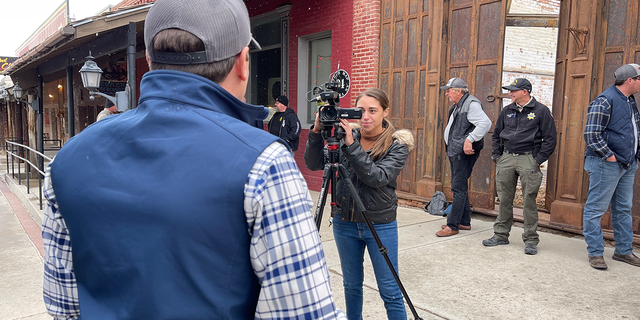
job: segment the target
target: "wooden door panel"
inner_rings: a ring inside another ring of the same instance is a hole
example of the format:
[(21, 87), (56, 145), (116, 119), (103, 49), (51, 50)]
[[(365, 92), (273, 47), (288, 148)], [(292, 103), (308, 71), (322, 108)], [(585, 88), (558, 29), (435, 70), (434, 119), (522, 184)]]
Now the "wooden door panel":
[(392, 80), (393, 82), (391, 95), (392, 107), (389, 114), (392, 119), (399, 119), (403, 112), (402, 97), (403, 90), (402, 83), (402, 72), (394, 72)]
[(461, 64), (468, 64), (469, 62), (471, 40), (470, 36), (472, 14), (473, 12), (473, 7), (466, 8), (453, 10), (451, 22), (451, 39), (450, 58), (449, 63), (454, 66)]
[[(614, 84), (615, 81), (613, 75), (616, 69), (623, 65), (624, 57), (624, 52), (606, 52), (604, 59), (604, 68), (603, 75), (605, 75), (603, 78), (601, 90), (602, 91)], [(608, 78), (606, 75), (609, 75)]]
[(404, 68), (403, 62), (405, 61), (403, 53), (403, 50), (405, 46), (404, 29), (405, 21), (396, 21), (394, 28), (394, 38), (393, 67), (397, 69), (398, 68)]
[[(479, 99), (494, 124), (500, 112), (501, 74), (506, 4), (502, 1), (473, 1), (455, 1), (451, 11), (451, 44), (448, 55), (449, 59), (447, 64), (448, 76), (444, 81), (450, 77), (459, 77), (467, 82), (470, 93)], [(491, 137), (490, 133), (485, 136), (485, 149), (480, 154), (480, 158), (474, 167), (470, 182), (469, 194), (472, 205), (477, 208), (494, 209), (494, 165), (490, 158), (491, 150)], [(443, 183), (445, 193), (450, 197), (450, 170), (448, 161), (442, 161), (444, 176)], [(442, 109), (447, 110), (450, 104), (442, 98)]]
[[(490, 157), (492, 148), (491, 137), (491, 133), (487, 133), (484, 138), (484, 149), (480, 152), (480, 157), (473, 169), (473, 172), (470, 178), (470, 188), (473, 192), (470, 193), (470, 200), (476, 207), (489, 208), (493, 208), (494, 202), (492, 183), (494, 164)], [(487, 115), (492, 119), (496, 119), (500, 112), (499, 99), (494, 98), (501, 88), (496, 85), (500, 82), (501, 74), (495, 63), (488, 65), (482, 65), (477, 67), (475, 80), (476, 88), (473, 93), (481, 102)]]
[(416, 88), (415, 77), (415, 71), (407, 71), (405, 81), (405, 90), (404, 109), (404, 113), (403, 115), (404, 119), (413, 119)]
[(501, 51), (502, 46), (497, 44), (501, 43), (501, 32), (502, 28), (501, 24), (502, 6), (502, 2), (495, 2), (491, 3), (480, 5), (479, 16), (479, 25), (478, 40), (477, 61), (494, 60), (501, 56)]
[(430, 16), (426, 15), (422, 17), (421, 29), (420, 32), (421, 33), (420, 44), (421, 53), (420, 62), (420, 66), (422, 67), (426, 66), (429, 49), (428, 43), (429, 39), (429, 17)]
[(391, 33), (391, 24), (382, 25), (381, 30), (382, 41), (381, 42), (380, 68), (380, 69), (385, 70), (389, 68), (389, 66), (391, 55), (391, 38), (392, 40)]
[[(448, 104), (440, 87), (449, 77), (456, 76), (463, 78), (474, 88), (477, 81), (481, 81), (480, 99), (498, 96), (500, 88), (500, 74), (506, 2), (497, 0), (456, 0), (450, 1), (416, 0), (381, 0), (381, 24), (379, 86), (389, 94), (391, 105), (389, 120), (398, 128), (412, 129), (416, 142), (416, 147), (399, 178), (399, 190), (429, 198), (435, 190), (441, 190), (443, 185), (449, 185), (448, 160), (444, 151), (443, 133), (446, 122)], [(492, 181), (491, 162), (482, 159), (471, 184), (472, 191), (480, 195), (473, 205), (485, 207), (493, 206), (492, 187), (487, 181)], [(495, 99), (488, 107), (492, 110), (496, 108), (499, 100)], [(486, 142), (488, 150), (491, 142)]]
[(419, 22), (417, 18), (415, 18), (408, 20), (407, 28), (408, 30), (407, 53), (406, 60), (407, 61), (406, 66), (408, 69), (412, 69), (416, 67), (418, 62), (419, 57), (417, 53), (419, 49), (418, 43), (417, 39), (419, 31), (418, 26)]
[(627, 8), (629, 4), (627, 0), (609, 1), (608, 11), (606, 39), (606, 48), (617, 47), (624, 47), (625, 43), (626, 23)]
[[(427, 106), (426, 123), (424, 131), (425, 133), (422, 140), (416, 140), (417, 143), (425, 145), (425, 152), (421, 155), (424, 160), (423, 168), (424, 168), (423, 174), (418, 180), (423, 179), (431, 181), (437, 179), (439, 169), (440, 161), (436, 161), (436, 154), (441, 142), (437, 133), (439, 128), (442, 127), (441, 122), (436, 115), (438, 114), (436, 106), (438, 101), (439, 87), (439, 83), (428, 83), (426, 88), (427, 94)], [(423, 196), (430, 197), (433, 192), (422, 194)]]

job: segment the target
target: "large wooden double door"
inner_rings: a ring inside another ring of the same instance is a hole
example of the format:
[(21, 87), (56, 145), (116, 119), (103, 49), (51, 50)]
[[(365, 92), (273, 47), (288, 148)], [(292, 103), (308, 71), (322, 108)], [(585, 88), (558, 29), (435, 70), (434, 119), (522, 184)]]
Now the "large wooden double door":
[[(481, 100), (488, 116), (495, 123), (501, 108), (501, 71), (508, 0), (381, 0), (381, 31), (379, 75), (379, 86), (390, 94), (392, 105), (390, 119), (396, 127), (413, 130), (418, 148), (411, 156), (400, 178), (398, 190), (400, 195), (409, 198), (428, 199), (437, 189), (450, 193), (450, 171), (444, 148), (443, 135), (449, 105), (439, 87), (454, 75), (466, 80), (472, 94)], [(623, 64), (640, 62), (640, 0), (565, 0), (561, 2), (558, 26), (559, 31), (553, 102), (558, 145), (549, 160), (545, 203), (550, 217), (541, 224), (580, 232), (582, 225), (582, 214), (588, 191), (588, 175), (583, 171), (585, 143), (582, 136), (588, 103), (607, 87), (613, 84), (613, 71)], [(474, 169), (470, 182), (470, 201), (476, 209), (493, 209), (495, 198), (494, 168), (490, 158), (492, 128), (485, 138), (485, 147)], [(640, 231), (640, 179), (636, 179), (634, 187), (633, 230), (637, 235)], [(606, 237), (611, 237), (611, 220), (608, 212), (602, 221)], [(640, 236), (636, 235), (636, 242), (640, 242)]]
[[(398, 190), (402, 196), (428, 198), (438, 189), (450, 193), (450, 170), (444, 147), (443, 136), (449, 104), (440, 88), (450, 77), (460, 77), (467, 82), (471, 93), (482, 101), (486, 112), (492, 121), (496, 120), (500, 111), (500, 89), (506, 1), (494, 0), (456, 0), (448, 1), (426, 0), (381, 0), (381, 40), (379, 72), (379, 86), (390, 94), (391, 104), (390, 118), (395, 127), (413, 130), (416, 140), (416, 149), (410, 157), (399, 179)], [(486, 150), (481, 153), (470, 182), (470, 195), (472, 204), (477, 208), (494, 208), (494, 196), (493, 167), (490, 157), (490, 142), (491, 130), (485, 138)]]

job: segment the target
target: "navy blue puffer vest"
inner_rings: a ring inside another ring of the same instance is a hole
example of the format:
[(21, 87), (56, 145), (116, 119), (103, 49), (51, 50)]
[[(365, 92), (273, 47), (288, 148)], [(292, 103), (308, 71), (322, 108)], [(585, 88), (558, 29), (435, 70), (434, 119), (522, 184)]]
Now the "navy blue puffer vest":
[[(636, 150), (633, 149), (635, 136), (633, 132), (634, 128), (632, 122), (632, 114), (634, 114), (637, 120), (639, 116), (634, 96), (627, 97), (613, 85), (601, 93), (599, 97), (605, 97), (611, 106), (611, 112), (609, 121), (602, 135), (608, 146), (614, 153), (619, 163), (627, 168), (636, 158)], [(587, 156), (598, 156), (588, 147), (585, 152)]]
[(265, 108), (244, 104), (214, 83), (196, 75), (173, 71), (151, 71), (142, 78), (140, 104), (137, 109), (107, 118), (91, 126), (69, 141), (57, 155), (52, 165), (52, 182), (61, 213), (70, 231), (74, 269), (78, 283), (81, 318), (89, 319), (253, 319), (260, 287), (250, 263), (249, 254), (250, 236), (243, 209), (243, 190), (249, 171), (262, 151), (279, 138), (246, 124), (264, 114)]

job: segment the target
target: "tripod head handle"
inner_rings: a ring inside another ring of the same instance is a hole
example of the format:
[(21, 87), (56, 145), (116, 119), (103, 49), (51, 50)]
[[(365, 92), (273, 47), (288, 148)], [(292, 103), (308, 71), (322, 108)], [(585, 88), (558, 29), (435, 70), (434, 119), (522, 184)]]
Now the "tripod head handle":
[(321, 134), (322, 138), (328, 142), (333, 138), (338, 141), (343, 139), (345, 135), (345, 131), (344, 130), (340, 125), (340, 123), (334, 123), (331, 125), (323, 126), (321, 130)]

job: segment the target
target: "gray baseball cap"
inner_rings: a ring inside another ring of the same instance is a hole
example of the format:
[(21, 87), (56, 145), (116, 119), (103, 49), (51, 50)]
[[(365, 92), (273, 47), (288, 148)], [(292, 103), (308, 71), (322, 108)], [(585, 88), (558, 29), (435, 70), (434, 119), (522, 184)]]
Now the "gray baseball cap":
[[(261, 48), (251, 35), (250, 22), (247, 9), (242, 0), (157, 0), (148, 12), (145, 23), (144, 40), (151, 61), (161, 63), (181, 65), (207, 63), (219, 61), (235, 56), (252, 41), (256, 47)], [(152, 41), (157, 34), (166, 29), (178, 29), (191, 33), (204, 42), (205, 51), (185, 53), (159, 52), (152, 50)]]
[(467, 88), (467, 85), (465, 81), (459, 78), (455, 77), (450, 79), (449, 80), (446, 85), (440, 87), (441, 90), (445, 90), (451, 88)]
[(640, 66), (637, 64), (626, 64), (617, 69), (614, 73), (614, 76), (616, 80), (621, 81), (626, 80), (626, 79), (635, 77), (640, 76)]

